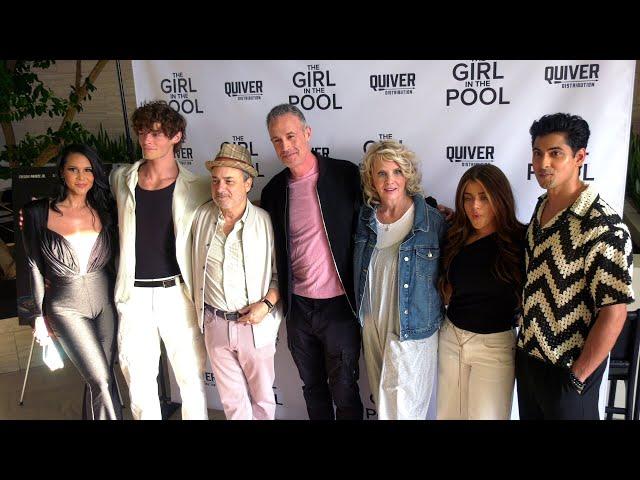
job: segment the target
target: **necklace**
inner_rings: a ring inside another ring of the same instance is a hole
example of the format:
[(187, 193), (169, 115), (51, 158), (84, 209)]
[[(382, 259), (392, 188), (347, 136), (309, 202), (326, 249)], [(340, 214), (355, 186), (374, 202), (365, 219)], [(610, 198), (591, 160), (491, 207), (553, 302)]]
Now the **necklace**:
[(385, 230), (384, 231), (388, 232), (395, 222), (389, 223), (384, 223), (379, 220), (376, 215), (376, 221), (381, 228)]
[(413, 206), (412, 202), (402, 215), (395, 220), (390, 223), (384, 223), (379, 220), (376, 213), (376, 219), (377, 221), (384, 229), (387, 232), (402, 219)]

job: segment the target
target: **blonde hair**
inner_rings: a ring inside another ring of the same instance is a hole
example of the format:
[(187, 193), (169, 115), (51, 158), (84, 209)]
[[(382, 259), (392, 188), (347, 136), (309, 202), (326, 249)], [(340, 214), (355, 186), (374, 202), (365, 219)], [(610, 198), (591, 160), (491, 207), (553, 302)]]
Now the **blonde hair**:
[(381, 159), (385, 161), (394, 161), (400, 168), (402, 173), (406, 180), (406, 193), (411, 196), (423, 192), (421, 184), (421, 173), (419, 167), (419, 162), (413, 152), (397, 141), (393, 140), (383, 140), (370, 145), (366, 152), (360, 167), (361, 179), (363, 190), (363, 195), (365, 203), (370, 206), (380, 203), (380, 199), (373, 184), (373, 168), (376, 160)]

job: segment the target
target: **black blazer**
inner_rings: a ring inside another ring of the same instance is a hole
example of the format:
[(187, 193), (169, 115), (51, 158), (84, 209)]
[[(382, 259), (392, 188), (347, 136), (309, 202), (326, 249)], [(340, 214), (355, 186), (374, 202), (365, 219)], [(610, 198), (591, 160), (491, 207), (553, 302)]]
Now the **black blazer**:
[[(321, 156), (314, 153), (318, 161), (319, 174), (317, 184), (317, 188), (322, 216), (326, 227), (329, 243), (338, 273), (355, 318), (355, 297), (353, 287), (353, 258), (354, 236), (360, 207), (363, 201), (359, 168), (351, 162)], [(270, 180), (262, 192), (260, 206), (270, 214), (273, 226), (279, 286), (285, 314), (288, 315), (291, 302), (291, 281), (292, 277), (289, 241), (288, 183), (290, 176), (290, 169), (286, 168)]]
[(43, 301), (45, 293), (45, 285), (44, 280), (46, 272), (45, 265), (41, 251), (41, 243), (46, 225), (49, 203), (49, 199), (41, 199), (30, 202), (23, 207), (23, 225), (21, 233), (25, 254), (29, 287), (28, 296), (19, 300), (20, 305), (23, 312), (32, 323), (37, 316), (43, 316)]

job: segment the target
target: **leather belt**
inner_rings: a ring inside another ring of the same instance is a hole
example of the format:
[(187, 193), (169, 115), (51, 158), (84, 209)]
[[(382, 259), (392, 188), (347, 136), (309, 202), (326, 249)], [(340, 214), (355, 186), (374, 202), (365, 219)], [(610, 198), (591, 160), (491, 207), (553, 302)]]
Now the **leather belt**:
[(228, 321), (236, 321), (243, 315), (238, 312), (228, 312), (221, 310), (215, 308), (205, 303), (205, 310), (208, 310), (212, 314), (217, 317)]
[(182, 282), (182, 278), (181, 273), (180, 275), (168, 279), (160, 280), (140, 280), (134, 281), (134, 287), (161, 287), (166, 288), (174, 286), (179, 284)]

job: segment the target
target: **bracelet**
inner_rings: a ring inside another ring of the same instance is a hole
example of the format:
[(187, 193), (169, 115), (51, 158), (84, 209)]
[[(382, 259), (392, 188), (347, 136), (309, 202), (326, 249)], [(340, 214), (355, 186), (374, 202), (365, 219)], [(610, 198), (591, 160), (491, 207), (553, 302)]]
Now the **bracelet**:
[(268, 313), (271, 313), (272, 311), (275, 307), (270, 301), (265, 298), (261, 301), (263, 302), (267, 305), (268, 309)]
[(583, 391), (585, 386), (585, 383), (580, 381), (571, 370), (569, 373), (571, 382), (573, 386), (576, 390), (578, 394), (582, 394)]

